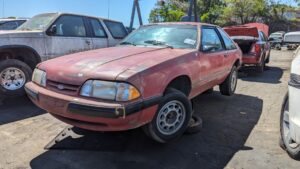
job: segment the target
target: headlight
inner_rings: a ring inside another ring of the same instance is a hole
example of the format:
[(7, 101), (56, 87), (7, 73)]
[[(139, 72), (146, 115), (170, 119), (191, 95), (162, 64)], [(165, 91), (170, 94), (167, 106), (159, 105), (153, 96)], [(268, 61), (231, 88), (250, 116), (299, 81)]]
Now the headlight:
[(37, 84), (45, 87), (46, 85), (46, 72), (36, 68), (33, 73), (32, 80), (34, 82)]
[(108, 100), (123, 101), (129, 101), (137, 98), (141, 96), (138, 90), (133, 86), (127, 83), (109, 82), (107, 81), (89, 80), (82, 86), (81, 90), (80, 95), (88, 97), (92, 97), (97, 98)]

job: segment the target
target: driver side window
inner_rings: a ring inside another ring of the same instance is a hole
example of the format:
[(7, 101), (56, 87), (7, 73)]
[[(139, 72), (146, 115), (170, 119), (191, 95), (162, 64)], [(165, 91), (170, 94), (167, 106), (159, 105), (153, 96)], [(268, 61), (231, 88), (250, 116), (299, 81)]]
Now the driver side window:
[(202, 28), (202, 33), (201, 46), (201, 50), (204, 52), (213, 52), (220, 51), (224, 50), (222, 43), (215, 29), (211, 27), (212, 28)]
[(55, 36), (76, 37), (85, 37), (86, 35), (86, 31), (83, 18), (79, 16), (64, 15), (66, 16), (61, 16), (53, 25), (52, 27), (55, 26), (55, 33), (54, 31), (52, 35)]

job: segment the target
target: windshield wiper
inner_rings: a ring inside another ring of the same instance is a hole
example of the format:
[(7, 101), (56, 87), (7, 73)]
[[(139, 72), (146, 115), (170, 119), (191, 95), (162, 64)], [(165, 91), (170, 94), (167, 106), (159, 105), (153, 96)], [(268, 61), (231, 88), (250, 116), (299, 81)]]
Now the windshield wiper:
[(131, 42), (125, 41), (123, 42), (122, 42), (118, 45), (131, 45), (135, 46), (137, 45)]
[(170, 45), (166, 44), (166, 42), (154, 40), (147, 40), (145, 41), (144, 42), (144, 43), (153, 45), (158, 46), (164, 46), (168, 48), (174, 49), (174, 47)]

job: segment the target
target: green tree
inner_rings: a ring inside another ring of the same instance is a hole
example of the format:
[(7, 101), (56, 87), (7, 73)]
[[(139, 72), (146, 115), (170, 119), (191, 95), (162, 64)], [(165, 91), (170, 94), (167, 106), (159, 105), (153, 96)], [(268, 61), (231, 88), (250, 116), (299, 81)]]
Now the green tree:
[(241, 24), (258, 21), (258, 20), (264, 18), (262, 17), (266, 16), (266, 11), (268, 11), (268, 6), (267, 1), (263, 0), (250, 0), (252, 1), (246, 0), (225, 0), (226, 4), (226, 6), (224, 9), (223, 18), (227, 23), (233, 22)]
[(181, 17), (185, 15), (185, 14), (183, 11), (183, 9), (184, 7), (181, 8), (179, 7), (175, 4), (170, 1), (168, 1), (163, 5), (161, 5), (157, 4), (155, 8), (151, 11), (149, 18), (149, 22), (153, 23), (160, 22), (165, 22), (180, 21)]

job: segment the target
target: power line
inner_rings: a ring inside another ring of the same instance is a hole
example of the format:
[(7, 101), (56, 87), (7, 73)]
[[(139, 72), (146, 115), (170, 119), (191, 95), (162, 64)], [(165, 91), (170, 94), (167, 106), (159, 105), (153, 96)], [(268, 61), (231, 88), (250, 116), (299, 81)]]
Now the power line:
[(4, 12), (5, 0), (2, 0), (2, 18), (6, 17), (5, 16), (4, 14), (6, 14)]

